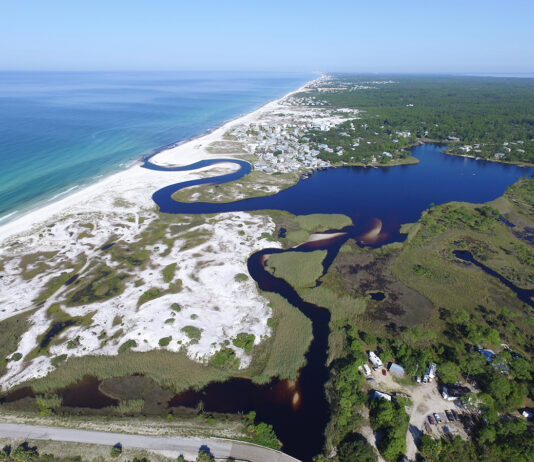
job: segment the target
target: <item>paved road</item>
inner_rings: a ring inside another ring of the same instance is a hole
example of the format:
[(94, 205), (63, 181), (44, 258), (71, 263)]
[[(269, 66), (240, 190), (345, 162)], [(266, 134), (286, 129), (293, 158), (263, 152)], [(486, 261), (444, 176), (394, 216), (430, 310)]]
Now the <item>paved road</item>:
[(299, 462), (298, 460), (280, 452), (268, 449), (260, 446), (223, 439), (167, 437), (140, 435), (83, 430), (55, 427), (4, 423), (0, 423), (0, 436), (24, 440), (48, 440), (106, 445), (112, 446), (119, 443), (125, 448), (140, 448), (150, 450), (161, 450), (175, 452), (176, 457), (181, 454), (188, 459), (195, 460), (200, 448), (207, 448), (216, 459), (225, 459), (232, 457), (237, 460), (243, 460), (253, 462)]

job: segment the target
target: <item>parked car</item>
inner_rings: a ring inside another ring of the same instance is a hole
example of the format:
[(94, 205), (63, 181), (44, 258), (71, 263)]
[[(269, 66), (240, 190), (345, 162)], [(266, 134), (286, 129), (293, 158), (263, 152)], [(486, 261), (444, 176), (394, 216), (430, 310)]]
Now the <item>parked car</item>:
[(435, 413), (433, 414), (435, 419), (438, 424), (442, 423), (442, 421), (441, 416), (437, 413)]
[(427, 434), (431, 434), (433, 433), (432, 429), (428, 423), (429, 422), (425, 422), (424, 425), (425, 429), (427, 433)]
[(449, 422), (454, 422), (455, 420), (451, 412), (452, 411), (446, 410), (445, 413), (447, 418)]
[(435, 424), (435, 422), (434, 418), (430, 415), (429, 414), (428, 419), (429, 423), (433, 425)]
[(382, 369), (382, 373), (385, 377), (387, 374), (387, 373), (385, 369)]
[(459, 416), (458, 415), (454, 409), (451, 409), (450, 413), (451, 412), (453, 416), (453, 417), (455, 420), (459, 420)]

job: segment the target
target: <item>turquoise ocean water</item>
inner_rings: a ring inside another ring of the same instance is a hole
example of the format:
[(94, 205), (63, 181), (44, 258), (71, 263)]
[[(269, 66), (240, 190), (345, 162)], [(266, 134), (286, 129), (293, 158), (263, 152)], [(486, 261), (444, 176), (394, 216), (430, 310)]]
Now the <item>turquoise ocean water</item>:
[(192, 72), (171, 73), (131, 72), (103, 73), (99, 72), (0, 72), (0, 225), (23, 212), (64, 195), (103, 176), (127, 167), (153, 150), (200, 135), (296, 88), (315, 77), (309, 74), (220, 73)]

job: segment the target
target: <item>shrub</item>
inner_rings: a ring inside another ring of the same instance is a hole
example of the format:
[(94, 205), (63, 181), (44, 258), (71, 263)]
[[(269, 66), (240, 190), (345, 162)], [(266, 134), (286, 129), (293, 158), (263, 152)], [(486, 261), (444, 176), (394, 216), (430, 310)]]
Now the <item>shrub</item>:
[(121, 345), (118, 350), (119, 353), (122, 353), (132, 348), (137, 346), (137, 342), (135, 340), (131, 339), (129, 340), (128, 340)]
[(169, 283), (173, 280), (174, 277), (177, 264), (173, 263), (168, 265), (162, 270), (164, 282)]
[(170, 336), (168, 337), (164, 337), (160, 339), (158, 343), (162, 347), (168, 346), (172, 339), (172, 337)]
[(111, 448), (110, 453), (110, 454), (112, 458), (116, 458), (120, 456), (122, 453), (122, 447), (119, 442), (116, 445)]
[(39, 409), (40, 415), (45, 416), (52, 415), (54, 411), (57, 411), (62, 405), (62, 397), (57, 395), (46, 395), (42, 396), (36, 396), (36, 403)]
[(234, 350), (229, 348), (223, 348), (216, 353), (212, 359), (211, 362), (214, 366), (228, 368), (237, 368), (239, 364), (239, 359), (237, 358)]
[(214, 461), (214, 459), (212, 455), (206, 450), (204, 449), (200, 449), (196, 460), (198, 461), (196, 462), (209, 462)]
[(192, 340), (196, 340), (198, 341), (201, 337), (201, 331), (199, 328), (192, 326), (186, 326), (181, 329), (181, 331), (185, 333), (186, 336)]
[(232, 342), (235, 347), (241, 348), (247, 353), (251, 353), (253, 349), (254, 345), (255, 337), (253, 334), (243, 333), (239, 333), (236, 337)]
[(143, 293), (140, 297), (137, 305), (140, 306), (145, 303), (161, 296), (162, 292), (157, 288), (152, 288)]
[(29, 462), (37, 460), (38, 456), (39, 456), (36, 447), (29, 447), (28, 443), (23, 443), (16, 448), (11, 454), (11, 459), (17, 462)]

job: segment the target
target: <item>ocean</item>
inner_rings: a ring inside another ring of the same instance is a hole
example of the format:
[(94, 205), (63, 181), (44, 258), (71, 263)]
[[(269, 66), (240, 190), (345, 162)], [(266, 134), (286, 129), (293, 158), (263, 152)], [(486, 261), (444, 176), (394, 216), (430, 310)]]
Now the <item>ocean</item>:
[(126, 168), (154, 150), (200, 135), (289, 92), (315, 77), (309, 74), (242, 73), (225, 72), (0, 72), (0, 225), (24, 212), (58, 198), (113, 172)]

